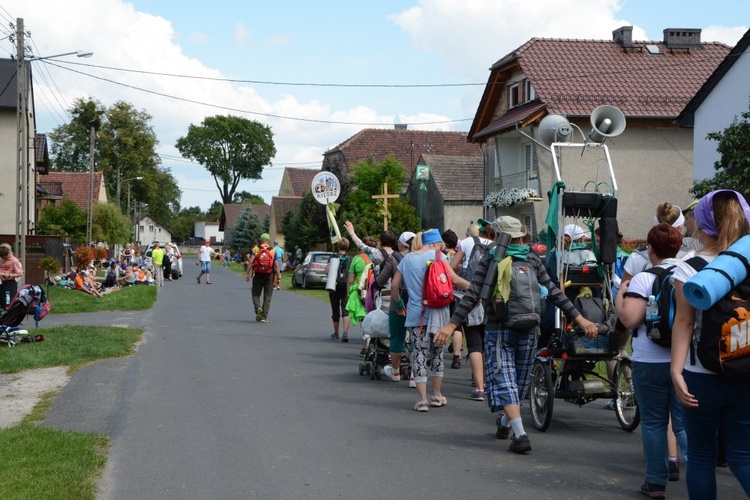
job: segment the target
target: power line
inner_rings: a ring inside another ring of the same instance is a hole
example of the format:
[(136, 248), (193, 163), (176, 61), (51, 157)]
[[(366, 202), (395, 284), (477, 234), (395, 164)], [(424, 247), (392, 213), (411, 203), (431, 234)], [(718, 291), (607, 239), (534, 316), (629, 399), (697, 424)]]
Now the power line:
[(14, 23), (16, 18), (9, 13), (5, 8), (0, 5), (0, 10), (2, 10), (1, 14), (0, 12), (0, 16), (1, 16), (7, 20), (12, 24)]
[[(167, 98), (180, 101), (224, 110), (269, 118), (297, 121), (309, 123), (332, 124), (364, 126), (393, 126), (389, 123), (353, 122), (312, 119), (264, 113), (208, 103), (180, 97), (139, 87), (94, 75), (70, 68), (65, 67), (44, 59), (44, 63), (75, 73), (116, 85)], [(410, 123), (406, 125), (431, 125), (457, 123), (474, 120), (472, 118), (465, 118), (467, 119), (445, 120), (430, 122)]]
[(310, 87), (364, 88), (432, 88), (455, 87), (478, 86), (486, 85), (486, 83), (450, 83), (428, 84), (355, 84), (333, 83), (291, 82), (242, 79), (237, 79), (169, 73), (123, 68), (85, 63), (74, 61), (64, 61), (65, 64), (83, 66), (125, 72), (180, 78), (236, 83), (244, 83), (262, 85), (287, 86)]

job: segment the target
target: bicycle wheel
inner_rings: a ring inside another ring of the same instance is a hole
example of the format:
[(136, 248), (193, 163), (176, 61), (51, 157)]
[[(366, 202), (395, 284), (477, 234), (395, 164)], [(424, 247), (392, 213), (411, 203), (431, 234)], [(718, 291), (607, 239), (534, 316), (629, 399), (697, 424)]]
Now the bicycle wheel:
[(554, 390), (549, 363), (538, 360), (535, 360), (531, 374), (530, 397), (530, 402), (533, 426), (540, 431), (545, 431), (551, 423), (552, 417), (554, 398)]
[(613, 376), (616, 392), (617, 390), (615, 407), (617, 419), (621, 427), (630, 433), (638, 427), (640, 420), (640, 416), (635, 393), (632, 383), (628, 381), (632, 372), (630, 359), (622, 359), (617, 364)]

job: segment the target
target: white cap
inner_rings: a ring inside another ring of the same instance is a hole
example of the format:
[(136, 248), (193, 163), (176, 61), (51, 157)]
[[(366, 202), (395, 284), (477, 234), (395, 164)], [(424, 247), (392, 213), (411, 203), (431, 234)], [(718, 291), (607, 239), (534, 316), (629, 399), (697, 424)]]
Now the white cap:
[(579, 226), (574, 224), (570, 224), (565, 226), (563, 231), (565, 235), (569, 236), (573, 242), (583, 238), (586, 239), (590, 239), (590, 234), (586, 230)]

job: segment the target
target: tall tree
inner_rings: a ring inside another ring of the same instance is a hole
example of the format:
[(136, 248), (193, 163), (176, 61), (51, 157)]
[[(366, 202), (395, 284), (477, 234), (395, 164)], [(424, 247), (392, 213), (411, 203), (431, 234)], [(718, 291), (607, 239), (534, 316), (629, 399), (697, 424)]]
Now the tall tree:
[(330, 238), (324, 205), (317, 202), (313, 197), (312, 193), (308, 191), (303, 196), (300, 206), (300, 211), (296, 214), (289, 211), (282, 219), (282, 230), (285, 236), (285, 244), (287, 248), (293, 248), (297, 245), (305, 251), (307, 251), (317, 245), (322, 243), (329, 244)]
[(214, 201), (207, 211), (205, 215), (207, 221), (217, 222), (220, 221), (221, 215), (223, 211), (224, 204), (217, 200), (218, 201)]
[(746, 199), (750, 199), (750, 111), (744, 111), (739, 117), (735, 117), (732, 124), (720, 132), (708, 133), (707, 138), (718, 142), (717, 150), (721, 155), (721, 159), (713, 164), (716, 171), (714, 177), (696, 182), (692, 190), (696, 197), (700, 197), (715, 189), (732, 189), (742, 193)]
[(130, 104), (120, 101), (106, 109), (97, 99), (76, 99), (70, 109), (71, 121), (56, 128), (50, 133), (52, 170), (63, 171), (84, 172), (89, 170), (90, 150), (90, 126), (95, 125), (96, 135), (94, 152), (96, 169), (103, 172), (109, 200), (116, 200), (119, 173), (121, 190), (120, 205), (122, 212), (127, 208), (126, 195), (128, 187), (123, 181), (137, 177), (142, 179), (129, 181), (131, 192), (131, 207), (137, 202), (148, 204), (148, 215), (168, 226), (173, 214), (178, 211), (181, 194), (176, 181), (169, 170), (163, 167), (155, 149), (158, 142), (150, 122), (152, 117), (146, 111), (138, 111)]
[(186, 136), (178, 138), (176, 147), (184, 157), (201, 164), (212, 174), (223, 203), (232, 203), (239, 182), (244, 179), (261, 179), (264, 166), (269, 165), (276, 152), (271, 128), (258, 122), (239, 117), (219, 115), (205, 118), (200, 126), (190, 125)]
[(228, 245), (233, 248), (240, 249), (250, 249), (258, 238), (262, 232), (262, 226), (257, 214), (248, 206), (241, 211), (228, 239)]

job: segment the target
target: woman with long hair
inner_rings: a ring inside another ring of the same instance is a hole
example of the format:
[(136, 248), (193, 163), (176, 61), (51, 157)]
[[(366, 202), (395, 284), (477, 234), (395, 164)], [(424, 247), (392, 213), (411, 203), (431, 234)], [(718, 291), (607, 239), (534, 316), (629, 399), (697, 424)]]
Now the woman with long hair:
[[(717, 434), (719, 426), (723, 427), (726, 458), (729, 467), (742, 486), (746, 495), (750, 496), (750, 380), (722, 377), (704, 367), (697, 356), (689, 356), (690, 347), (701, 337), (702, 311), (695, 309), (687, 300), (683, 292), (683, 284), (698, 272), (685, 261), (678, 265), (673, 274), (673, 281), (677, 299), (677, 311), (672, 332), (671, 375), (676, 393), (684, 407), (684, 415), (690, 451), (687, 466), (687, 485), (690, 498), (703, 500), (717, 498), (715, 469), (717, 462), (718, 439)], [(697, 237), (704, 246), (697, 255), (709, 263), (738, 240), (750, 232), (750, 208), (741, 194), (731, 190), (717, 190), (701, 198), (694, 211), (697, 227)]]

